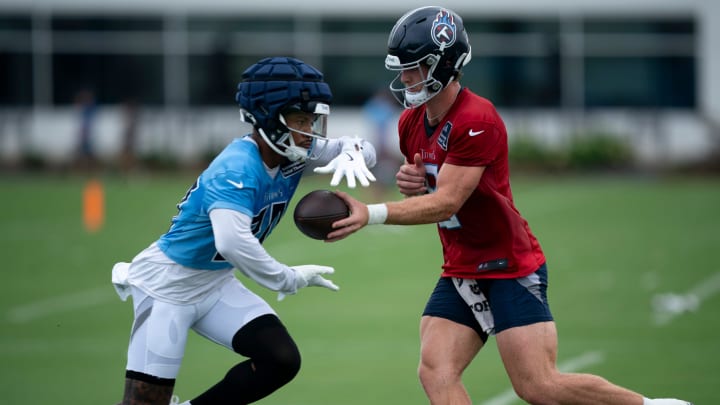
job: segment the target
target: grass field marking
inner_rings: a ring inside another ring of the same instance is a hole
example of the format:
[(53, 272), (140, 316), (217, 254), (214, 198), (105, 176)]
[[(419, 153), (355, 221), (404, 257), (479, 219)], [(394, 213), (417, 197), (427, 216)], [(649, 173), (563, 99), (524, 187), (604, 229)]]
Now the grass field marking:
[(697, 311), (703, 301), (711, 297), (720, 292), (720, 271), (699, 283), (684, 294), (672, 293), (664, 293), (654, 295), (651, 302), (654, 316), (654, 322), (656, 326), (664, 326), (670, 323), (677, 317), (685, 313)]
[(44, 299), (11, 308), (7, 313), (5, 318), (12, 323), (24, 323), (56, 314), (90, 307), (113, 300), (118, 298), (109, 282), (108, 285)]
[[(576, 372), (596, 364), (602, 363), (605, 357), (603, 353), (598, 351), (590, 351), (576, 357), (569, 359), (558, 365), (559, 370), (567, 373)], [(492, 398), (480, 404), (483, 405), (507, 405), (521, 401), (517, 396), (512, 388), (511, 388)]]

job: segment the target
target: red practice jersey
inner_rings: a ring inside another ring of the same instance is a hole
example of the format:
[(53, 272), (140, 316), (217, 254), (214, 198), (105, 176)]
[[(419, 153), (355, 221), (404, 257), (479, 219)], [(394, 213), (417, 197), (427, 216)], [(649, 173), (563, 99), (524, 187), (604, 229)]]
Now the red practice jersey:
[(527, 222), (515, 207), (509, 181), (508, 144), (505, 125), (492, 103), (464, 88), (443, 120), (429, 137), (425, 128), (425, 105), (404, 111), (399, 120), (400, 148), (407, 161), (412, 162), (415, 154), (420, 153), (426, 169), (429, 192), (435, 191), (437, 175), (444, 162), (459, 166), (486, 166), (479, 184), (455, 216), (437, 224), (443, 249), (444, 261), (442, 275), (466, 278), (514, 278), (526, 276), (539, 268), (546, 260), (537, 240), (532, 233)]

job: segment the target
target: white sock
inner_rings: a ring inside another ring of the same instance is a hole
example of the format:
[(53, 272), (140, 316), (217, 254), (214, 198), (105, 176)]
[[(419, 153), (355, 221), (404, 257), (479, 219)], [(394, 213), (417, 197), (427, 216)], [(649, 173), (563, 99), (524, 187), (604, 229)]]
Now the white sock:
[(653, 399), (643, 398), (643, 405), (692, 405), (689, 402), (681, 400), (676, 399), (664, 398)]

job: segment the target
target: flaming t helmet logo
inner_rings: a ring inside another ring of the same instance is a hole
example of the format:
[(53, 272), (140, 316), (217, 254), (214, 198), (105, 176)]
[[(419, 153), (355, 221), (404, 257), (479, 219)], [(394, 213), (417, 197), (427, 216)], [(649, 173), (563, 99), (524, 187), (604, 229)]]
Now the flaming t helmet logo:
[(440, 46), (441, 50), (452, 45), (455, 41), (456, 37), (456, 24), (455, 26), (453, 15), (443, 8), (437, 15), (432, 25), (432, 38), (435, 43)]

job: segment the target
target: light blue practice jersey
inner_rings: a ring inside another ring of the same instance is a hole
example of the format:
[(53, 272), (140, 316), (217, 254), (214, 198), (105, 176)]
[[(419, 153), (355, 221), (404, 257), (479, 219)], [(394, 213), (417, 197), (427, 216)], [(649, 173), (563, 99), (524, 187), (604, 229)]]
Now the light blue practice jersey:
[(234, 267), (217, 252), (209, 214), (212, 209), (220, 208), (236, 210), (252, 218), (251, 230), (257, 239), (262, 243), (275, 227), (286, 210), (300, 180), (305, 167), (305, 162), (292, 162), (282, 166), (274, 178), (269, 175), (262, 161), (258, 147), (248, 136), (234, 141), (220, 153), (200, 176), (178, 204), (178, 213), (172, 220), (172, 225), (168, 232), (160, 237), (158, 245), (167, 256), (179, 264), (195, 269), (218, 270)]

